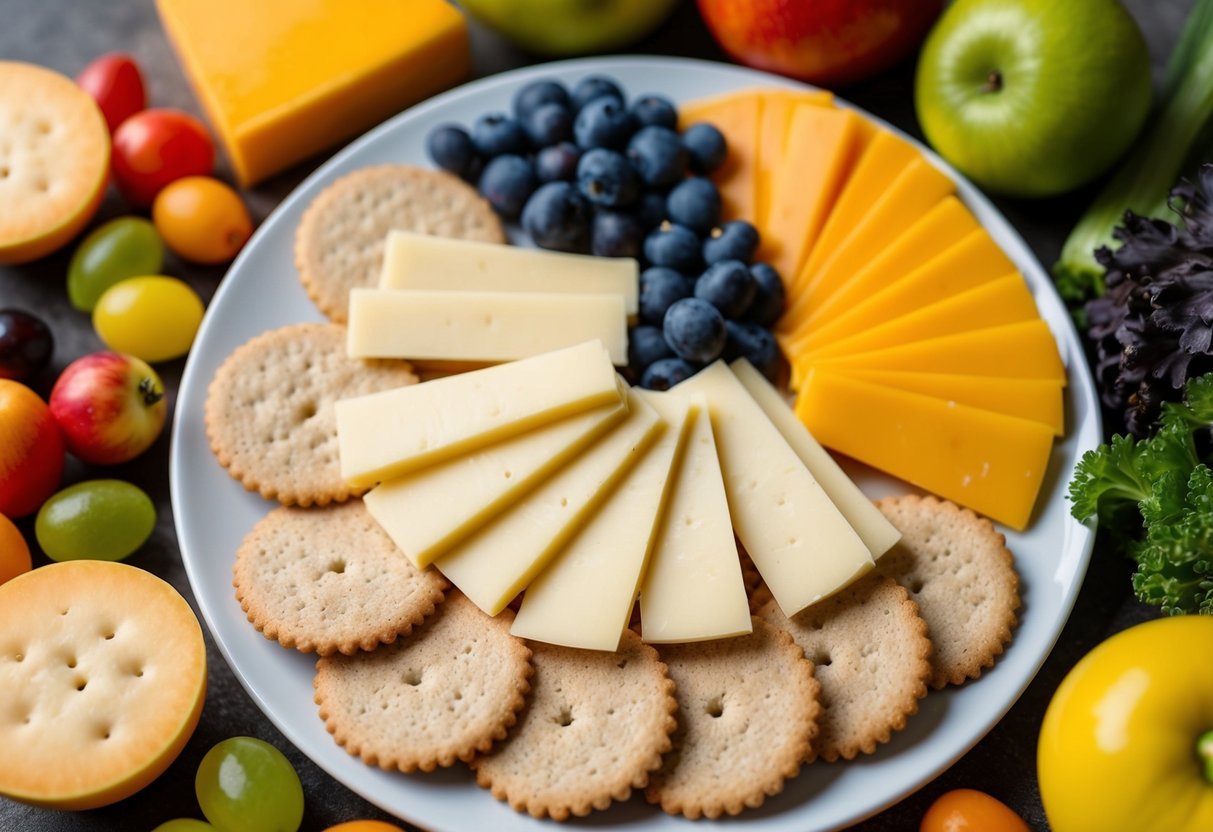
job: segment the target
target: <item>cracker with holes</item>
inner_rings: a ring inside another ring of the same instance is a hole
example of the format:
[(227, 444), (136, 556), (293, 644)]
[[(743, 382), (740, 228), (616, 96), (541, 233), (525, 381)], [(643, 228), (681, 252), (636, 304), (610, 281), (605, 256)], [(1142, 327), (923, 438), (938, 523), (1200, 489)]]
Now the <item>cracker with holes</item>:
[(339, 465), (334, 407), (336, 400), (382, 391), (417, 382), (407, 362), (351, 359), (345, 353), (346, 328), (337, 325), (310, 323), (289, 326), (262, 333), (235, 350), (218, 369), (208, 389), (204, 413), (209, 443), (220, 463), (246, 488), (285, 505), (320, 505), (343, 501), (364, 491), (350, 486), (342, 478)]
[(931, 686), (936, 689), (979, 677), (984, 669), (992, 666), (1011, 639), (1020, 605), (1019, 580), (1003, 535), (986, 519), (947, 501), (928, 496), (911, 495), (880, 500), (876, 505), (902, 534), (902, 540), (878, 561), (877, 570), (904, 585), (919, 608), (933, 646)]
[(613, 800), (627, 800), (635, 788), (643, 788), (670, 746), (670, 733), (675, 729), (673, 686), (655, 650), (629, 629), (615, 653), (582, 650), (533, 642), (535, 672), (531, 702), (506, 742), (472, 761), (478, 783), (515, 809), (538, 818), (548, 816), (560, 820), (608, 808)]
[(931, 645), (926, 633), (927, 628), (907, 590), (888, 577), (871, 574), (829, 598), (815, 604), (788, 619), (769, 596), (757, 614), (775, 626), (788, 632), (815, 666), (815, 678), (819, 682), (821, 711), (809, 761), (819, 757), (829, 762), (873, 753), (879, 743), (888, 742), (892, 732), (903, 729), (909, 716), (917, 712), (918, 700), (927, 695), (926, 683), (931, 674)]
[(436, 570), (419, 571), (407, 560), (366, 510), (360, 499), (321, 508), (278, 507), (257, 523), (238, 548), (234, 570), (236, 596), (249, 619), (261, 633), (287, 647), (324, 656), (337, 652), (351, 654), (395, 641), (435, 611), (448, 584)]
[(760, 806), (767, 797), (780, 793), (786, 779), (796, 776), (817, 732), (819, 685), (813, 677), (813, 666), (788, 634), (755, 617), (751, 634), (741, 637), (686, 644), (661, 645), (660, 653), (676, 686), (678, 728), (674, 736), (674, 746), (653, 778), (645, 797), (668, 813), (695, 819), (704, 816), (712, 819)]
[(206, 686), (206, 654), (201, 628), (189, 605), (169, 584), (141, 569), (119, 563), (79, 560), (43, 566), (0, 585), (0, 776), (0, 796), (56, 809), (83, 810), (107, 805), (130, 796), (156, 779), (175, 759), (193, 733), (202, 710)]
[(400, 230), (482, 242), (505, 243), (504, 229), (495, 212), (473, 187), (448, 173), (404, 165), (382, 165), (358, 170), (336, 181), (317, 196), (302, 217), (296, 234), (295, 259), (300, 279), (315, 304), (330, 319), (341, 324), (347, 320), (349, 292), (351, 288), (378, 286), (387, 232)]
[(509, 632), (513, 614), (507, 612), (490, 619), (460, 593), (452, 590), (436, 615), (393, 644), (352, 656), (337, 654), (317, 660), (314, 697), (322, 720), (338, 744), (366, 763), (405, 772), (431, 771), (487, 751), (515, 722), (530, 687), (531, 650)]

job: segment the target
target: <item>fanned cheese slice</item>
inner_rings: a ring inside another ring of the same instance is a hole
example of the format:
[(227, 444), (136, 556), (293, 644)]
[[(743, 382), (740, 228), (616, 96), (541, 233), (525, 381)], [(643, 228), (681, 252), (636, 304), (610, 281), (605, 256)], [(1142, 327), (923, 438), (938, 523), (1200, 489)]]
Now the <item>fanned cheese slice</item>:
[(745, 91), (706, 101), (698, 101), (683, 105), (679, 113), (679, 130), (684, 131), (695, 122), (709, 122), (722, 132), (727, 144), (727, 155), (723, 164), (710, 177), (718, 187), (722, 200), (722, 215), (725, 220), (737, 219), (751, 221), (757, 215), (756, 170), (759, 137), (760, 97), (755, 91)]

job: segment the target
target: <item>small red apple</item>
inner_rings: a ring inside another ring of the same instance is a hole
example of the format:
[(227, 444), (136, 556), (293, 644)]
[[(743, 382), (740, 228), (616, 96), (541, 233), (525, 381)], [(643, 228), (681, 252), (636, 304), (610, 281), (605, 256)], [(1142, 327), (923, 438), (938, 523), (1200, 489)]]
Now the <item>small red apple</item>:
[(723, 0), (698, 0), (700, 12), (718, 42), (733, 58), (752, 67), (772, 71), (817, 84), (831, 86), (853, 83), (882, 71), (910, 53), (923, 38), (943, 7), (941, 0)]
[(162, 381), (148, 364), (136, 357), (113, 352), (104, 351), (87, 355), (71, 363), (58, 378), (50, 396), (50, 409), (63, 432), (69, 452), (87, 463), (102, 465), (115, 464), (130, 460), (142, 453), (157, 439), (164, 425), (167, 409)]
[(64, 441), (59, 428), (47, 405), (31, 389), (15, 381), (0, 378), (0, 513), (10, 518), (18, 518), (33, 513), (58, 488), (65, 461)]

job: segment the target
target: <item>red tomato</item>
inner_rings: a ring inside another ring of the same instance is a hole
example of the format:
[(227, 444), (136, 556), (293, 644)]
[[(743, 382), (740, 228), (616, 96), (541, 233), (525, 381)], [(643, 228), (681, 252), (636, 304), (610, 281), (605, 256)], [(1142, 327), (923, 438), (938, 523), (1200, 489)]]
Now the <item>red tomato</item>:
[(116, 184), (125, 198), (137, 207), (148, 207), (161, 189), (173, 181), (188, 176), (209, 174), (212, 170), (215, 152), (213, 142), (205, 126), (196, 118), (182, 111), (169, 109), (149, 109), (135, 114), (122, 123), (113, 135), (113, 171)]
[(124, 53), (109, 53), (95, 60), (85, 67), (76, 78), (76, 83), (96, 101), (112, 134), (123, 121), (146, 107), (146, 96), (145, 85), (139, 68), (131, 56)]

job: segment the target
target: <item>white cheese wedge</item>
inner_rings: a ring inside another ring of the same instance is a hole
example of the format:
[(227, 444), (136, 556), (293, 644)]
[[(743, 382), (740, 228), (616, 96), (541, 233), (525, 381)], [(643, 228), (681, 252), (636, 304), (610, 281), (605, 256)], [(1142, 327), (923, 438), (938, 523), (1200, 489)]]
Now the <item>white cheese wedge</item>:
[(586, 649), (615, 651), (628, 623), (672, 483), (671, 473), (680, 456), (696, 407), (688, 398), (669, 393), (636, 391), (663, 419), (665, 430), (592, 517), (527, 588), (511, 629), (514, 635), (543, 642)]
[(834, 459), (816, 440), (787, 404), (773, 385), (745, 359), (737, 359), (729, 367), (798, 456), (863, 542), (874, 559), (878, 559), (900, 540), (901, 534), (874, 504), (847, 475)]
[(409, 358), (421, 360), (499, 362), (530, 357), (593, 339), (603, 341), (615, 365), (627, 365), (627, 317), (622, 296), (615, 294), (516, 293), (492, 291), (440, 291), (355, 288), (350, 293), (347, 351), (351, 358)]
[(554, 252), (537, 249), (454, 239), (402, 231), (390, 231), (386, 240), (380, 288), (450, 291), (476, 291), (617, 294), (623, 297), (626, 313), (634, 316), (638, 310), (638, 263), (632, 258), (611, 258)]
[(635, 394), (629, 394), (627, 417), (587, 450), (529, 494), (435, 561), (437, 568), (474, 603), (490, 616), (499, 613), (536, 576), (590, 516), (640, 458), (665, 425), (654, 410)]
[(639, 596), (643, 640), (656, 643), (687, 642), (742, 635), (753, 629), (710, 419), (703, 396), (690, 397), (697, 404), (679, 466), (676, 470), (668, 505), (661, 521)]
[(601, 342), (591, 341), (524, 360), (336, 402), (335, 408), (341, 476), (356, 487), (368, 486), (458, 456), (585, 410), (624, 401), (626, 384), (619, 378)]
[(874, 566), (874, 560), (869, 550), (755, 400), (723, 361), (718, 361), (673, 388), (678, 392), (701, 393), (707, 398), (734, 529), (784, 614), (789, 616), (847, 586)]
[(628, 414), (625, 405), (604, 405), (487, 447), (384, 483), (364, 495), (363, 502), (373, 517), (417, 568), (425, 568), (438, 556), (486, 522), (569, 461)]

